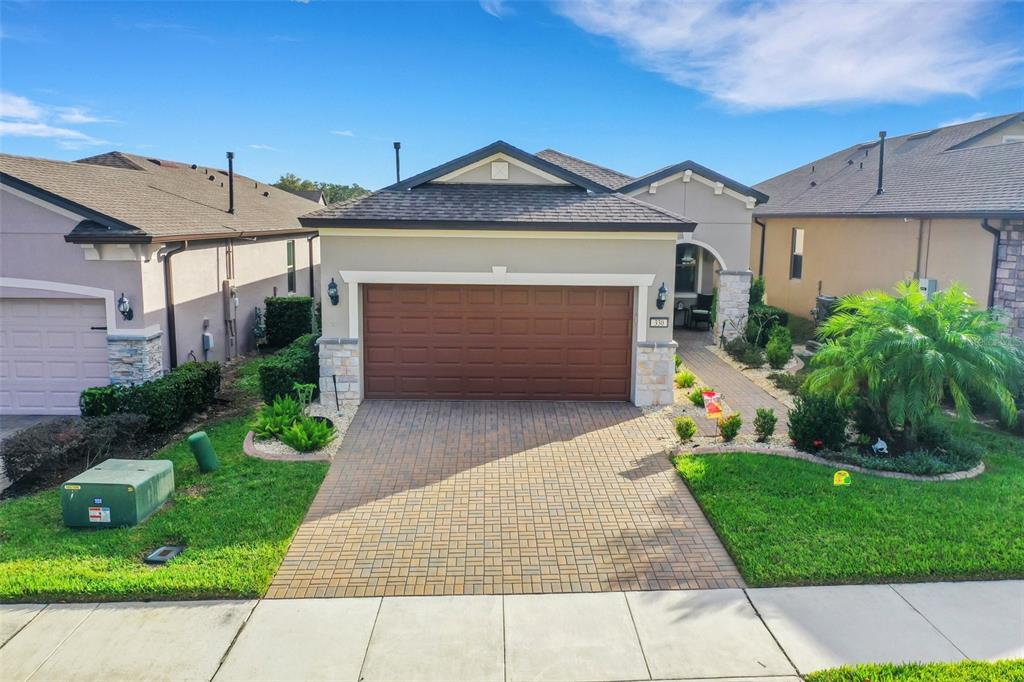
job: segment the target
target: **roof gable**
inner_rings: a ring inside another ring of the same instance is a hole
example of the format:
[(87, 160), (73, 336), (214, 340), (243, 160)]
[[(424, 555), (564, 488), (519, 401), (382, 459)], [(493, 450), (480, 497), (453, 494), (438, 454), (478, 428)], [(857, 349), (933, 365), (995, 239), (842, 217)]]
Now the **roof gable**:
[(757, 190), (718, 173), (691, 160), (687, 160), (679, 163), (670, 165), (635, 179), (631, 182), (618, 188), (618, 192), (629, 193), (637, 191), (663, 181), (667, 181), (681, 175), (686, 180), (694, 176), (702, 178), (715, 187), (720, 194), (726, 188), (735, 193), (734, 197), (745, 201), (748, 197), (753, 198), (755, 203), (762, 203), (768, 201), (768, 196)]

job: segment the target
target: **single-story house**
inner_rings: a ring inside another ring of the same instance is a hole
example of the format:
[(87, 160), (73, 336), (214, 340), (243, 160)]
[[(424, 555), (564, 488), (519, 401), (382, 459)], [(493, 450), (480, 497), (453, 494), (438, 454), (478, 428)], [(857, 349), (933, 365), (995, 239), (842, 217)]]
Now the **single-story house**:
[(320, 230), (323, 264), (323, 336), (320, 340), (322, 400), (328, 403), (378, 398), (530, 399), (631, 401), (638, 405), (666, 404), (672, 401), (674, 297), (692, 298), (718, 283), (720, 319), (739, 319), (745, 314), (751, 274), (747, 267), (750, 216), (763, 194), (687, 161), (637, 179), (551, 150), (533, 154), (499, 141), (368, 195), (311, 212), (300, 219), (303, 226)]
[(928, 290), (940, 289), (960, 281), (979, 304), (1006, 310), (1014, 334), (1024, 337), (1024, 112), (950, 126), (857, 144), (754, 186), (771, 198), (754, 210), (750, 267), (766, 279), (766, 302), (807, 317), (818, 295), (839, 296), (868, 289), (890, 290), (897, 281), (916, 278)]
[(221, 169), (112, 151), (72, 163), (0, 154), (0, 410), (5, 414), (76, 414), (80, 391), (88, 386), (148, 380), (190, 359), (224, 360), (254, 348), (254, 311), (270, 295), (316, 295), (319, 252), (316, 231), (302, 226), (297, 217), (318, 206), (309, 200), (233, 173)]

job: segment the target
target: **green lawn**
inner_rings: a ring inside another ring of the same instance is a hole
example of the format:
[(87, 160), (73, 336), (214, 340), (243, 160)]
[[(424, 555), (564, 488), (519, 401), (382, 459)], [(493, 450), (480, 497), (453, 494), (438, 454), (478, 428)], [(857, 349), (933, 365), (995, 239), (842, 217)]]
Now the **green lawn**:
[[(153, 456), (173, 460), (177, 487), (171, 502), (138, 527), (129, 529), (75, 530), (62, 527), (58, 489), (54, 489), (0, 503), (0, 601), (171, 599), (260, 596), (266, 590), (328, 467), (322, 462), (285, 463), (259, 460), (243, 455), (242, 444), (251, 415), (218, 423), (207, 428), (222, 464), (216, 473), (201, 475), (184, 441), (169, 446)], [(143, 555), (161, 544), (186, 544), (185, 552), (162, 568), (142, 564)]]
[(1024, 681), (1024, 660), (1019, 660), (992, 662), (966, 661), (954, 663), (891, 665), (893, 664), (870, 664), (839, 668), (812, 673), (806, 676), (807, 682), (1019, 682)]
[(753, 586), (1024, 577), (1024, 439), (980, 429), (968, 436), (983, 443), (988, 454), (984, 458), (987, 472), (972, 480), (936, 483), (906, 481), (853, 473), (850, 487), (834, 487), (832, 481), (833, 468), (798, 460), (751, 454), (737, 454), (676, 457), (675, 464), (724, 542), (747, 582)]

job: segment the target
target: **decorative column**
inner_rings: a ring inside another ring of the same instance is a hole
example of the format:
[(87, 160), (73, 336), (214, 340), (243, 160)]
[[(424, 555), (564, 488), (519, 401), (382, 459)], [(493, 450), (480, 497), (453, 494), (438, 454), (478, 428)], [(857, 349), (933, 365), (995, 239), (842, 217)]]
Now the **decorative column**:
[(719, 274), (719, 283), (717, 297), (717, 315), (715, 329), (715, 335), (723, 334), (728, 341), (744, 333), (748, 314), (749, 302), (749, 292), (753, 273), (749, 270), (721, 270)]
[(327, 407), (343, 404), (359, 403), (361, 399), (360, 376), (360, 358), (361, 354), (359, 340), (354, 338), (337, 338), (321, 337), (317, 342), (319, 349), (320, 371), (319, 383), (321, 404)]
[(149, 335), (111, 334), (107, 336), (109, 377), (112, 384), (138, 384), (161, 376), (163, 372), (163, 359), (162, 330)]
[(1024, 338), (1024, 223), (1012, 223), (1001, 228), (993, 300), (993, 306), (1003, 310), (1007, 316), (1007, 321), (1011, 334), (1019, 338)]
[(636, 362), (635, 389), (634, 404), (640, 407), (670, 405), (674, 403), (674, 387), (673, 383), (675, 370), (674, 359), (678, 346), (674, 340), (665, 342), (641, 342), (637, 343)]

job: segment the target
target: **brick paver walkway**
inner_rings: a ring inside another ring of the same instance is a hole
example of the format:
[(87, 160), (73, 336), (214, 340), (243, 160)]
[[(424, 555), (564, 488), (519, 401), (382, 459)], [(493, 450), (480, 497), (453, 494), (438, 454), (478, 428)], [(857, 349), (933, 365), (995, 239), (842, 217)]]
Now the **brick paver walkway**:
[[(789, 409), (775, 398), (706, 348), (715, 341), (710, 334), (685, 330), (676, 330), (675, 339), (679, 346), (678, 352), (685, 366), (693, 372), (703, 384), (721, 393), (728, 407), (742, 415), (743, 421), (742, 432), (752, 434), (754, 417), (758, 408), (768, 408), (773, 410), (778, 418), (779, 429), (785, 426)], [(717, 421), (697, 419), (698, 427), (703, 435), (717, 435)]]
[(664, 451), (674, 440), (668, 420), (620, 403), (369, 401), (360, 408), (324, 483), (294, 539), (267, 597), (317, 597), (447, 594), (506, 594), (734, 587), (743, 585), (739, 573), (688, 490), (672, 469)]

